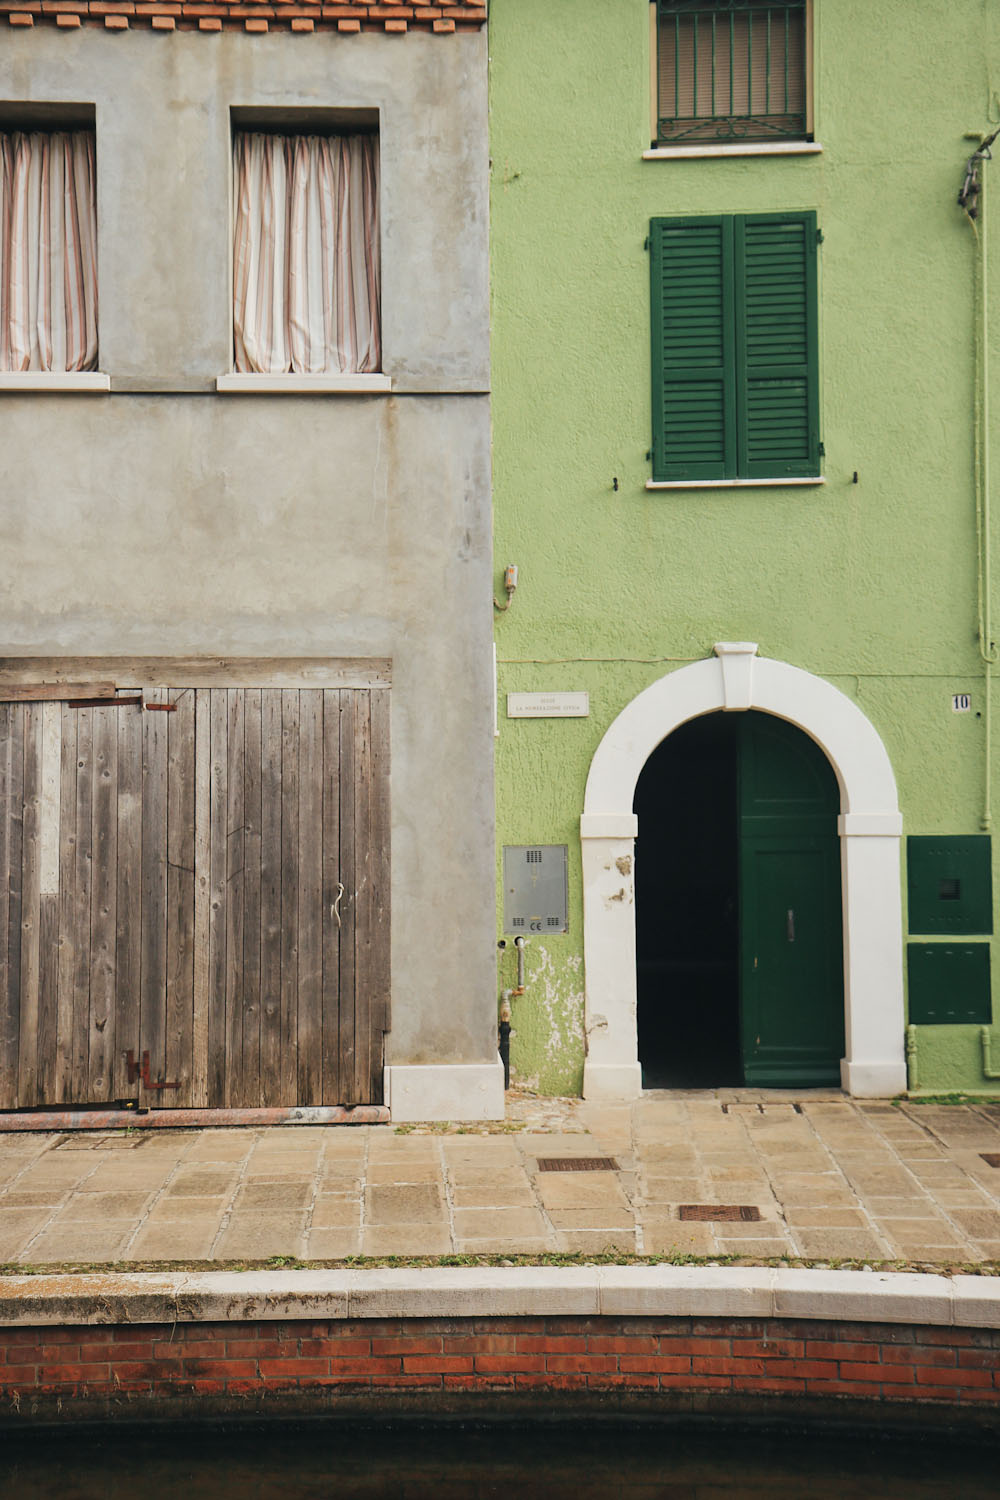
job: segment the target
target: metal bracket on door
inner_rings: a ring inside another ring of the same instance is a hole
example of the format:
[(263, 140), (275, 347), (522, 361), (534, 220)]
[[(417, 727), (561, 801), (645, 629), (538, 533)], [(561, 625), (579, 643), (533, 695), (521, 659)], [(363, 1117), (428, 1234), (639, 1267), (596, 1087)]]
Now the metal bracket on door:
[(136, 1061), (134, 1050), (130, 1049), (125, 1055), (127, 1070), (127, 1078), (130, 1085), (140, 1079), (146, 1090), (153, 1090), (174, 1089), (182, 1087), (181, 1081), (153, 1081), (150, 1076), (150, 1054), (148, 1050), (142, 1053), (141, 1064)]

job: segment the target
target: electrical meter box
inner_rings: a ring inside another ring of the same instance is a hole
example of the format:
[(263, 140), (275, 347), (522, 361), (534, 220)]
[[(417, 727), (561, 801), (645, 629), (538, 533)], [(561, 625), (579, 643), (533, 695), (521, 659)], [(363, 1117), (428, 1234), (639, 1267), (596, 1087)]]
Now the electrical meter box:
[(991, 1020), (990, 949), (987, 943), (938, 943), (930, 944), (908, 943), (909, 1021), (913, 1024), (989, 1024)]
[(991, 866), (991, 840), (989, 836), (910, 836), (907, 841), (907, 865), (910, 932), (918, 934), (988, 934), (993, 932)]
[(504, 911), (504, 933), (522, 934), (565, 933), (568, 929), (568, 845), (536, 846), (505, 846), (503, 851)]

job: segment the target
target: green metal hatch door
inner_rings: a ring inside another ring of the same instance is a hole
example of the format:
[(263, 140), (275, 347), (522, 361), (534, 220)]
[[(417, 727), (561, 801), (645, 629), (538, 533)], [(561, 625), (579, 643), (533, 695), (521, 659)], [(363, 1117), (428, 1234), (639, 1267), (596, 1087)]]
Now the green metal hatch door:
[(750, 712), (740, 716), (739, 795), (741, 933), (741, 1042), (744, 1077), (748, 1084), (779, 1086), (839, 1086), (844, 1043), (844, 1013), (840, 855), (837, 828), (839, 791), (833, 770), (818, 746), (799, 730), (772, 716)]

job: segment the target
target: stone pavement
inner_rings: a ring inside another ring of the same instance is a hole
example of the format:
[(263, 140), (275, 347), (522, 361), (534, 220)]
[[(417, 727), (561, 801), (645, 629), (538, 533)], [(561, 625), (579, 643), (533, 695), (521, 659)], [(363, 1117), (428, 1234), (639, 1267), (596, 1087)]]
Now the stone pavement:
[[(736, 1256), (752, 1262), (787, 1257), (813, 1264), (848, 1261), (952, 1265), (1000, 1261), (1000, 1171), (983, 1157), (1000, 1153), (1000, 1105), (949, 1105), (852, 1101), (838, 1094), (738, 1090), (647, 1094), (631, 1104), (599, 1104), (510, 1094), (507, 1121), (489, 1126), (303, 1126), (0, 1135), (0, 1263), (16, 1266), (255, 1262), (281, 1257), (331, 1264), (349, 1257), (530, 1256), (565, 1254)], [(612, 1167), (567, 1171), (573, 1160), (613, 1157)]]

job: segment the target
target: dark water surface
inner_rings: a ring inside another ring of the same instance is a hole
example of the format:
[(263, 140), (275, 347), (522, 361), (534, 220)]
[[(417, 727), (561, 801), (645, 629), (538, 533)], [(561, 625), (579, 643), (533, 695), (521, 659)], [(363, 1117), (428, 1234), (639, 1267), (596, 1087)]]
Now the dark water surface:
[(0, 1497), (4, 1500), (304, 1500), (468, 1500), (541, 1496), (557, 1500), (729, 1500), (788, 1500), (792, 1497), (847, 1500), (995, 1500), (1000, 1492), (1000, 1451), (960, 1437), (952, 1443), (840, 1433), (786, 1435), (715, 1427), (696, 1431), (645, 1425), (536, 1426), (510, 1422), (494, 1426), (398, 1426), (290, 1425), (136, 1428), (125, 1425), (99, 1430), (0, 1434)]

